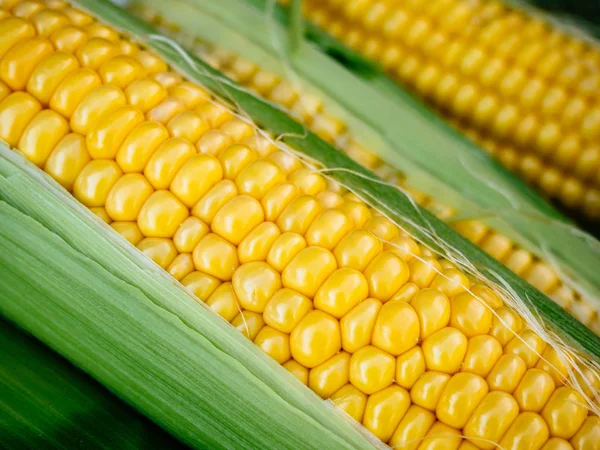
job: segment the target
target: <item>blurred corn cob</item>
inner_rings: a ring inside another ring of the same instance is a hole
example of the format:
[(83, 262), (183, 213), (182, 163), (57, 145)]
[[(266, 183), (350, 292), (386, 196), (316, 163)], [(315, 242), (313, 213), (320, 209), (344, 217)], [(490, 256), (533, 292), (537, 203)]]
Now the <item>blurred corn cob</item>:
[(0, 22), (1, 52), (0, 73), (5, 93), (0, 105), (0, 137), (49, 174), (80, 201), (174, 277), (321, 397), (330, 399), (384, 442), (406, 448), (528, 448), (567, 444), (578, 450), (593, 446), (600, 431), (600, 420), (589, 411), (597, 411), (598, 375), (572, 354), (548, 345), (546, 331), (531, 318), (521, 316), (501, 289), (491, 289), (410, 237), (380, 213), (260, 133), (255, 125), (242, 119), (202, 87), (173, 72), (163, 60), (113, 29), (59, 0), (10, 2)]
[(420, 96), (491, 155), (536, 186), (549, 197), (594, 219), (600, 218), (600, 56), (596, 43), (573, 37), (540, 19), (514, 9), (494, 0), (438, 0), (431, 2), (416, 0), (308, 0), (304, 2), (306, 18), (364, 56), (378, 62), (390, 76)]
[(428, 209), (441, 219), (447, 221), (459, 232), (543, 292), (547, 294), (568, 311), (598, 334), (600, 334), (600, 312), (596, 309), (597, 301), (587, 298), (558, 274), (552, 266), (480, 221), (452, 221), (456, 211), (428, 196), (406, 186), (404, 174), (383, 161), (374, 153), (361, 146), (353, 137), (353, 130), (349, 129), (346, 124), (324, 109), (323, 102), (316, 96), (303, 92), (301, 87), (266, 70), (261, 70), (259, 66), (244, 58), (225, 51), (181, 32), (175, 24), (166, 22), (157, 14), (150, 9), (140, 6), (135, 11), (145, 19), (159, 27), (165, 34), (171, 34), (190, 48), (194, 48), (198, 54), (239, 83), (265, 98), (282, 106), (323, 139), (334, 144), (362, 165), (372, 170), (385, 180), (407, 193), (419, 204)]

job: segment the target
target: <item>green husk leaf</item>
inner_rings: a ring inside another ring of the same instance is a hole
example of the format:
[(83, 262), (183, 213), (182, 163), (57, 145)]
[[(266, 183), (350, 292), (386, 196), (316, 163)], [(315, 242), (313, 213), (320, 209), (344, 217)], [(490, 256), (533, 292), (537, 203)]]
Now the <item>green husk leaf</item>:
[[(168, 5), (158, 0), (135, 0), (161, 14), (167, 20), (178, 24), (183, 31), (248, 59), (265, 69), (288, 79), (291, 70), (307, 91), (316, 93), (325, 100), (326, 107), (346, 121), (359, 140), (385, 160), (407, 174), (410, 185), (457, 210), (462, 218), (478, 218), (509, 237), (542, 259), (550, 262), (600, 309), (600, 278), (596, 274), (600, 261), (600, 243), (590, 236), (578, 230), (513, 174), (506, 170), (451, 128), (438, 116), (380, 72), (364, 78), (363, 71), (353, 73), (322, 52), (320, 48), (307, 42), (291, 56), (279, 44), (287, 40), (283, 9), (267, 8), (267, 0), (172, 0)], [(205, 80), (220, 89), (225, 86), (204, 75)], [(222, 94), (238, 99), (233, 88)], [(209, 68), (202, 64), (202, 69), (214, 74)]]
[(44, 345), (0, 316), (0, 346), (2, 353), (0, 360), (0, 417), (0, 447), (7, 449), (36, 448), (51, 449), (84, 449), (88, 450), (114, 448), (135, 450), (152, 448), (181, 449), (187, 448), (170, 436), (163, 430), (120, 400), (101, 385)]
[(368, 442), (340, 413), (336, 412), (232, 327), (193, 299), (183, 287), (104, 224), (45, 174), (2, 144), (0, 150), (0, 312), (64, 356), (183, 442), (195, 448), (369, 448)]

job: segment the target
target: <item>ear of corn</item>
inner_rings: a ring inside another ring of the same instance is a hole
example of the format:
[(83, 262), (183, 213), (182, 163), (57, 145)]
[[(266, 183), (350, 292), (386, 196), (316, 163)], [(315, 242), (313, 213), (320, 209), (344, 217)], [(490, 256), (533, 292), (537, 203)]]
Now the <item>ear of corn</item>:
[[(493, 442), (504, 448), (540, 448), (550, 440), (569, 440), (576, 449), (586, 448), (598, 431), (595, 400), (597, 375), (582, 358), (600, 356), (600, 339), (531, 286), (391, 186), (373, 182), (374, 175), (264, 101), (245, 92), (205, 64), (156, 36), (154, 30), (102, 1), (79, 2), (107, 22), (145, 40), (146, 44), (197, 84), (185, 82), (162, 61), (103, 24), (87, 23), (86, 32), (104, 35), (104, 41), (89, 40), (76, 55), (101, 81), (77, 100), (63, 102), (71, 131), (85, 136), (85, 145), (70, 137), (73, 155), (86, 155), (71, 186), (74, 199), (30, 163), (1, 145), (0, 209), (3, 220), (0, 259), (7, 276), (0, 279), (2, 312), (48, 342), (188, 443), (213, 447), (258, 446), (265, 448), (363, 448), (368, 441), (275, 363), (282, 364), (321, 397), (332, 399), (380, 440), (396, 446), (456, 448)], [(16, 149), (39, 166), (65, 147), (61, 139), (50, 152), (43, 144), (68, 130), (40, 126), (42, 119), (62, 117), (50, 98), (50, 109), (38, 108), (29, 90), (9, 93), (0, 108), (21, 110), (3, 122), (3, 139), (16, 141)], [(39, 33), (63, 21), (62, 2), (51, 2), (55, 7), (30, 18)], [(240, 110), (289, 145), (302, 159), (260, 138), (255, 125), (233, 117)], [(152, 150), (135, 143), (141, 134), (163, 122), (173, 137), (159, 140)], [(172, 274), (234, 326), (218, 322), (149, 258)], [(118, 228), (150, 258), (143, 257), (84, 209), (84, 205), (103, 220), (122, 222)], [(325, 169), (340, 169), (331, 177), (351, 190), (347, 193), (306, 164), (307, 159)], [(30, 72), (30, 60), (40, 52), (11, 55), (20, 74)], [(80, 89), (63, 80), (57, 88), (72, 100)], [(232, 110), (210, 97), (210, 90), (238, 106)], [(235, 327), (252, 339), (271, 359), (243, 340)], [(544, 401), (529, 398), (529, 392), (543, 387)], [(146, 95), (136, 97), (129, 88), (140, 83)], [(404, 245), (383, 246), (383, 241), (404, 239)], [(515, 376), (507, 359), (524, 369)], [(123, 59), (109, 42), (130, 53)], [(378, 233), (361, 228), (370, 219)], [(131, 68), (141, 63), (153, 76)], [(66, 172), (57, 163), (52, 177)], [(490, 415), (498, 426), (485, 426)], [(114, 122), (127, 113), (133, 119)], [(157, 89), (145, 91), (152, 79)]]
[(588, 37), (571, 36), (555, 24), (549, 23), (543, 15), (530, 15), (497, 1), (437, 1), (425, 8), (425, 2), (401, 2), (352, 0), (347, 2), (329, 1), (305, 1), (306, 15), (311, 21), (361, 54), (378, 63), (390, 76), (423, 98), (490, 154), (553, 199), (594, 219), (600, 217), (600, 192), (599, 188), (600, 150), (597, 146), (597, 138), (600, 134), (600, 111), (598, 107), (600, 81), (598, 44)]
[[(210, 61), (244, 85), (284, 107), (320, 136), (336, 145), (367, 167), (402, 189), (414, 194), (414, 200), (454, 225), (459, 231), (566, 308), (589, 327), (599, 332), (600, 286), (596, 272), (598, 243), (572, 230), (569, 226), (551, 219), (560, 217), (529, 190), (515, 187), (514, 179), (477, 154), (438, 119), (419, 106), (418, 102), (393, 87), (388, 95), (382, 96), (370, 82), (357, 79), (307, 46), (282, 64), (273, 35), (285, 40), (284, 31), (272, 23), (248, 28), (240, 25), (244, 20), (259, 24), (264, 12), (258, 13), (240, 1), (218, 3), (196, 0), (193, 8), (190, 2), (177, 2), (167, 5), (151, 0), (142, 3), (157, 11), (157, 15), (147, 11), (148, 19), (161, 24), (165, 32), (170, 32), (169, 18), (177, 22), (178, 36)], [(380, 137), (394, 135), (394, 141)], [(365, 117), (364, 110), (370, 111), (372, 117)], [(227, 13), (232, 9), (238, 11), (234, 16)], [(423, 167), (437, 175), (432, 177)], [(366, 149), (376, 152), (371, 156)], [(463, 220), (481, 217), (475, 221)], [(299, 75), (289, 74), (292, 69)]]

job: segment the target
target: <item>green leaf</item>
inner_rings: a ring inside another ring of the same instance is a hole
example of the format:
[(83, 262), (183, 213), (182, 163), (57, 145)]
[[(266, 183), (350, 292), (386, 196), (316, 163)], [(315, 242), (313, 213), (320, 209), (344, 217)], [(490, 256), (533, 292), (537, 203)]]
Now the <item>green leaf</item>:
[(156, 425), (121, 401), (108, 390), (35, 339), (0, 317), (0, 346), (2, 353), (0, 360), (0, 417), (0, 447), (7, 449), (31, 448), (56, 449), (140, 449), (156, 448), (171, 449), (182, 449), (186, 448)]

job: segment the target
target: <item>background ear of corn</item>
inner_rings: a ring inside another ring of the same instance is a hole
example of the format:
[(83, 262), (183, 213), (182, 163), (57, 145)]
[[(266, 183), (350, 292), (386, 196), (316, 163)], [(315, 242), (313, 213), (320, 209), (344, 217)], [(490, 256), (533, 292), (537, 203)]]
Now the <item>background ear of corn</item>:
[[(589, 312), (577, 316), (589, 326), (597, 328), (597, 313), (600, 309), (600, 281), (595, 273), (599, 253), (597, 241), (576, 230), (529, 188), (485, 156), (414, 98), (400, 89), (383, 75), (372, 68), (363, 68), (356, 74), (351, 73), (310, 45), (301, 46), (295, 53), (290, 53), (285, 45), (287, 38), (286, 17), (282, 9), (276, 8), (272, 11), (265, 0), (228, 0), (212, 2), (206, 0), (176, 1), (167, 4), (154, 0), (135, 2), (156, 11), (148, 13), (168, 31), (171, 22), (187, 44), (201, 48), (201, 43), (193, 42), (195, 36), (221, 49), (246, 57), (239, 64), (257, 64), (262, 68), (256, 77), (266, 72), (287, 81), (289, 86), (308, 91), (307, 104), (322, 102), (325, 106), (303, 122), (326, 139), (333, 139), (331, 132), (319, 133), (317, 121), (332, 114), (347, 127), (346, 132), (336, 137), (336, 144), (350, 153), (356, 145), (348, 142), (354, 139), (364, 148), (371, 150), (393, 167), (401, 169), (407, 182), (401, 185), (427, 195), (454, 210), (444, 218), (449, 221), (465, 218), (479, 219), (498, 233), (498, 240), (505, 242), (507, 237), (534, 254), (551, 267), (555, 268), (559, 278), (576, 288), (586, 304), (580, 310)], [(483, 241), (482, 246), (505, 263), (506, 253)], [(294, 105), (291, 114), (300, 113), (300, 119), (304, 118), (301, 96)], [(246, 86), (253, 88), (252, 73), (239, 81)], [(219, 58), (218, 50), (201, 53), (208, 58)], [(235, 60), (232, 67), (226, 69), (235, 77)], [(243, 23), (255, 23), (254, 27), (244, 27)]]
[(421, 97), (486, 150), (551, 198), (572, 210), (578, 210), (593, 220), (600, 214), (600, 194), (597, 177), (600, 155), (596, 140), (599, 131), (598, 92), (599, 81), (597, 41), (571, 27), (558, 25), (540, 13), (530, 17), (531, 7), (523, 12), (497, 1), (434, 1), (430, 7), (425, 7), (426, 2), (389, 2), (355, 0), (347, 2), (305, 2), (305, 13), (310, 20), (360, 53), (379, 63), (390, 76)]
[[(363, 447), (368, 441), (306, 390), (292, 389), (292, 377), (240, 339), (240, 335), (208, 315), (207, 311), (184, 296), (180, 286), (103, 227), (93, 217), (38, 170), (2, 146), (0, 190), (0, 214), (8, 227), (2, 230), (0, 261), (7, 274), (2, 280), (2, 312), (60, 350), (185, 441), (197, 446), (259, 445), (269, 448), (316, 446), (320, 448)], [(486, 277), (514, 291), (527, 308), (534, 308), (548, 326), (575, 347), (596, 358), (599, 352), (599, 339), (569, 316), (550, 300), (405, 197), (393, 187), (373, 182), (373, 175), (312, 134), (269, 105), (226, 81), (202, 62), (184, 55), (169, 43), (154, 38), (152, 29), (128, 18), (118, 10), (102, 3), (87, 1), (81, 3), (133, 33), (142, 34), (151, 47), (193, 79), (232, 99), (242, 110), (266, 128), (278, 134), (291, 133), (281, 140), (327, 169), (344, 169), (334, 176), (424, 242), (448, 257), (462, 255), (455, 259), (458, 266), (475, 267)], [(511, 348), (520, 352), (519, 340)], [(539, 354), (527, 361), (535, 365)]]

